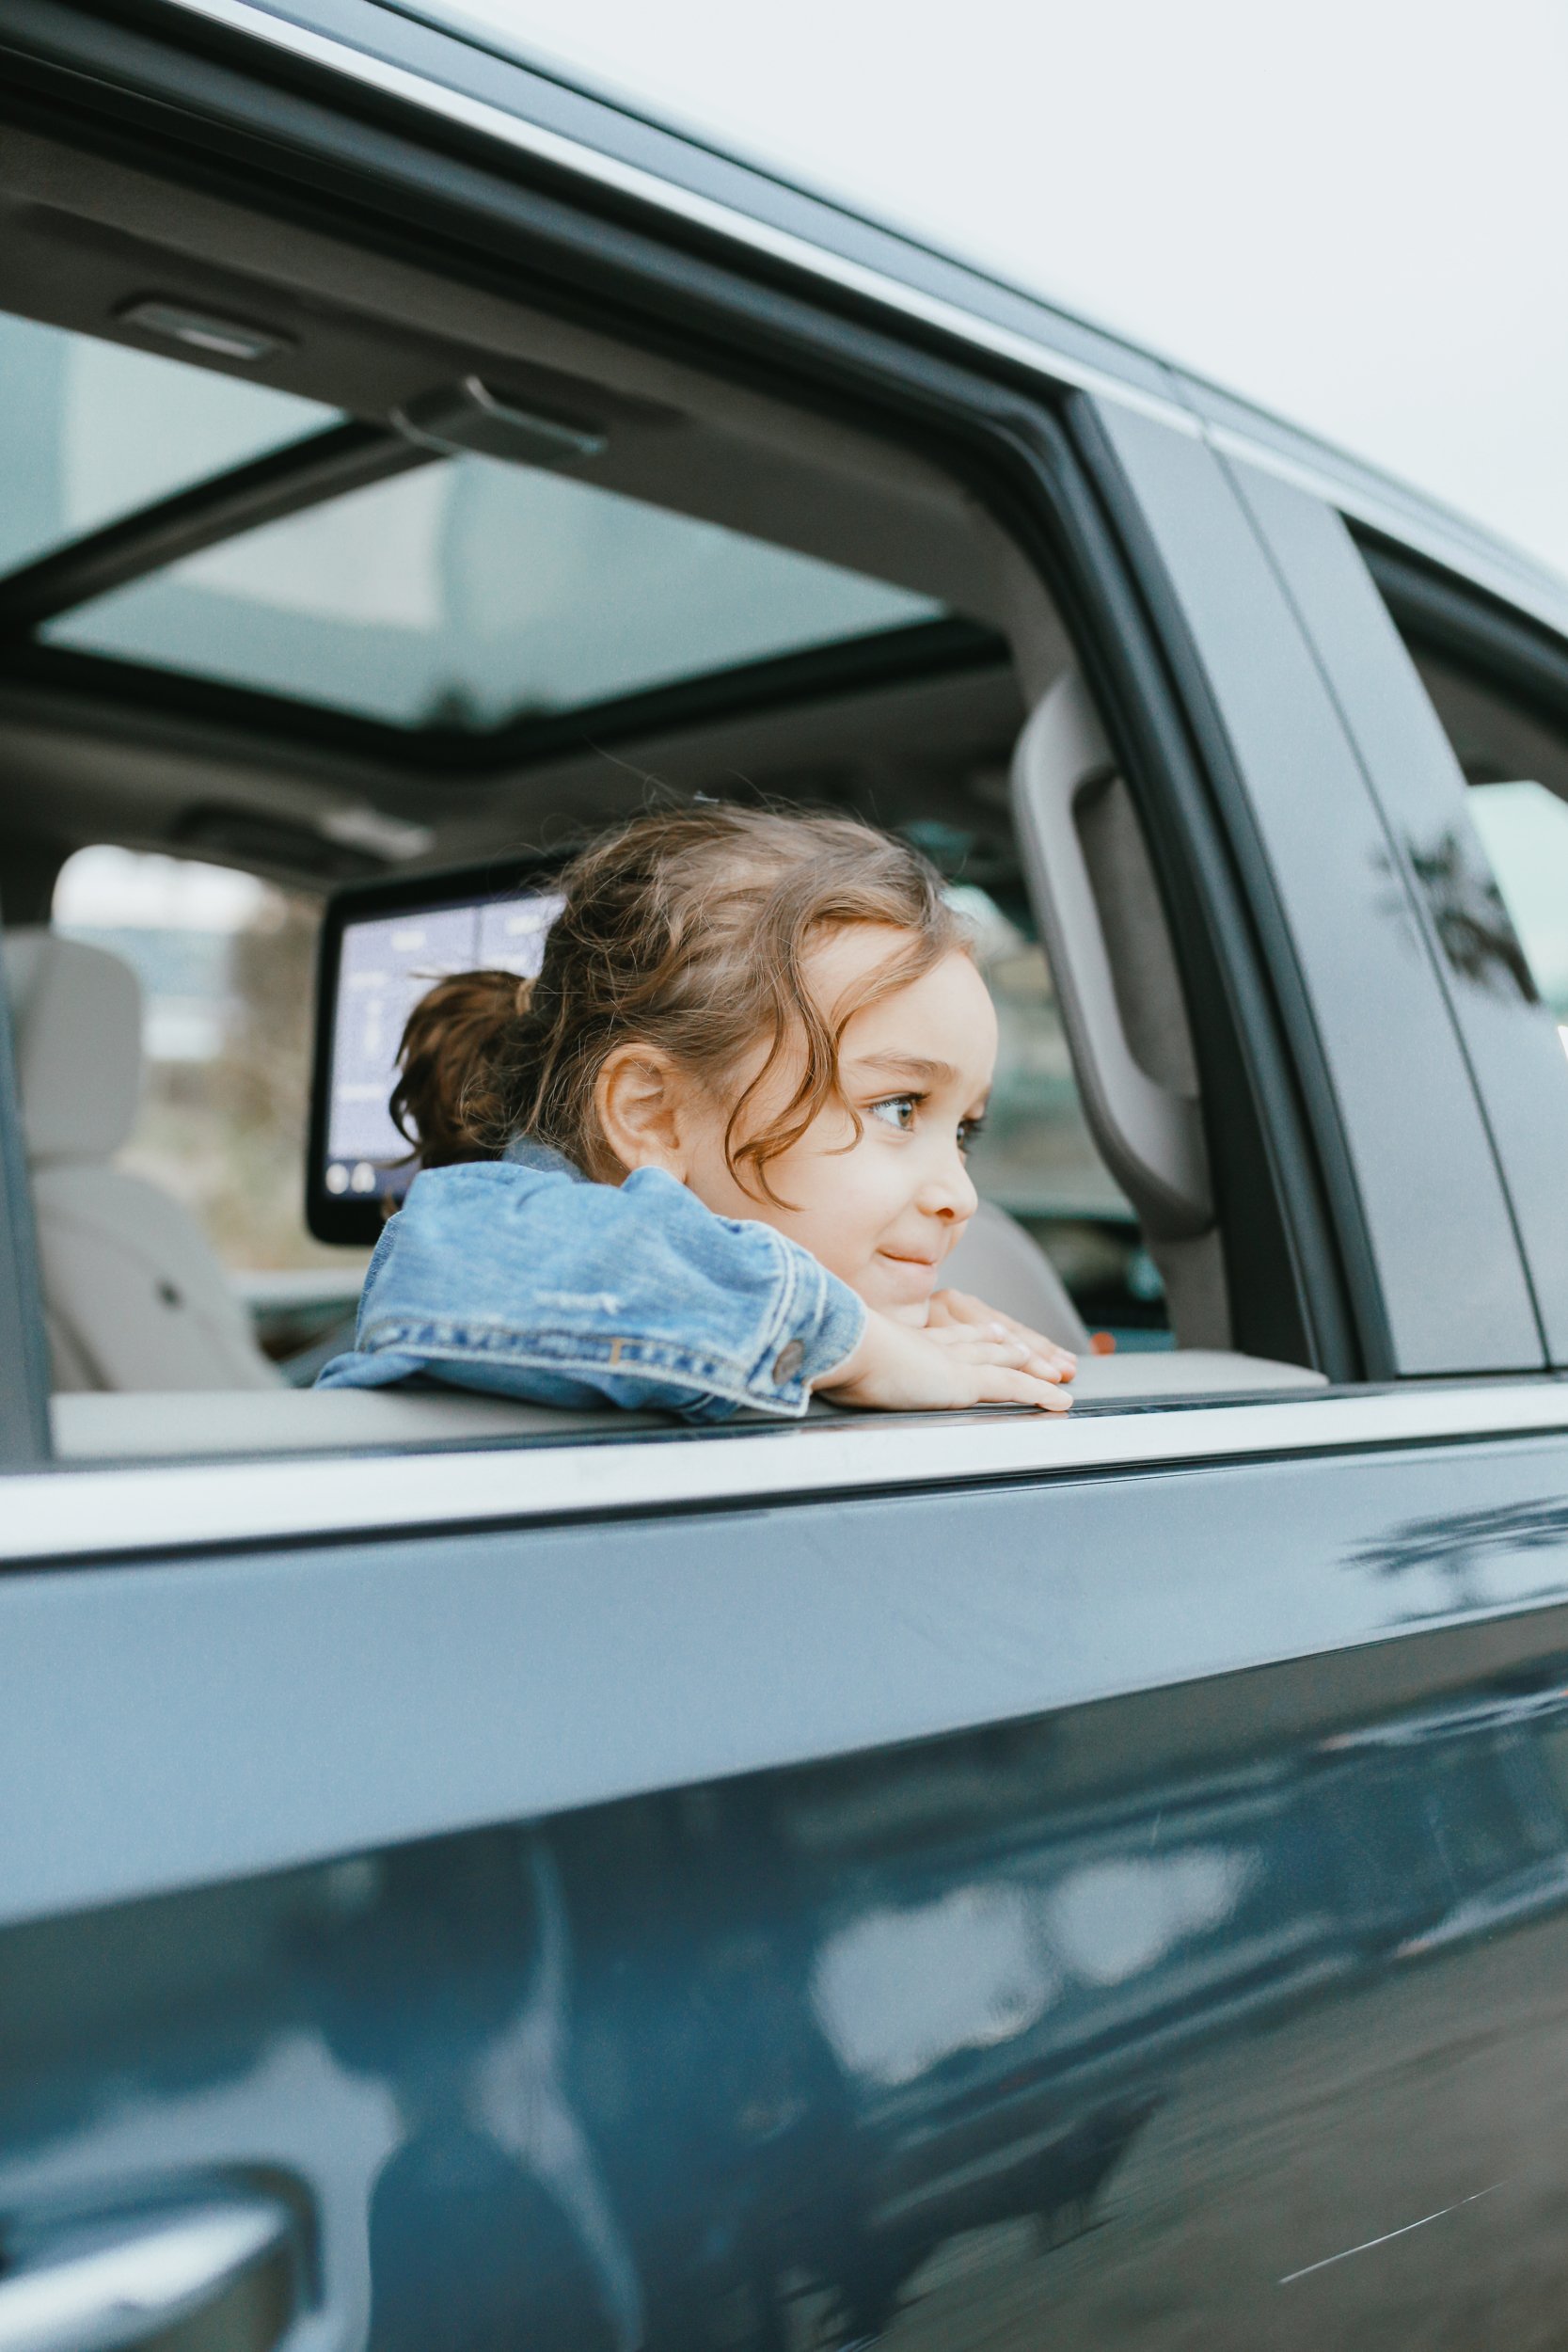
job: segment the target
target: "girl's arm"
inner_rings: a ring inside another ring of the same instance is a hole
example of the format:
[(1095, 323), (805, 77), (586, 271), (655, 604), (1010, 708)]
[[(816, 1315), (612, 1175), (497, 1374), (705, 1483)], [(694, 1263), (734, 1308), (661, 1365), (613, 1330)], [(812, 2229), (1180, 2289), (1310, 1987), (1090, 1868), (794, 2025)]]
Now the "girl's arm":
[(480, 1162), (422, 1172), (379, 1242), (362, 1292), (355, 1350), (325, 1367), (319, 1386), (383, 1386), (419, 1376), (542, 1404), (664, 1408), (695, 1420), (721, 1420), (745, 1407), (790, 1417), (804, 1413), (812, 1388), (854, 1353), (866, 1327), (865, 1306), (809, 1253), (767, 1226), (718, 1217), (676, 1181), (657, 1170), (637, 1171), (617, 1188), (508, 1162)]
[(1006, 1401), (1057, 1407), (1069, 1402), (1029, 1347), (966, 1328), (916, 1332), (872, 1312), (811, 1254), (766, 1224), (719, 1217), (670, 1176), (648, 1168), (615, 1188), (510, 1163), (475, 1163), (422, 1173), (382, 1236), (366, 1279), (354, 1351), (325, 1367), (319, 1386), (380, 1386), (418, 1377), (544, 1404), (670, 1409), (696, 1422), (724, 1420), (742, 1408), (799, 1417), (816, 1388), (860, 1406), (918, 1410)]

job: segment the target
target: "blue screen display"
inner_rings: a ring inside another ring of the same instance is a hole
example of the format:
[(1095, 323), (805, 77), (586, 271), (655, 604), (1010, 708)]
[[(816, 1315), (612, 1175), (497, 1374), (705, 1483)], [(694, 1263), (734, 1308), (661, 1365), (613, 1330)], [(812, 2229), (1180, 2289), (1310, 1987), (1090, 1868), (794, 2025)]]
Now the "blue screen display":
[(409, 1012), (436, 980), (452, 973), (499, 968), (532, 979), (541, 968), (546, 934), (563, 903), (558, 893), (537, 892), (375, 916), (344, 925), (341, 944), (331, 1051), (325, 1186), (335, 1197), (383, 1200), (401, 1196), (416, 1171), (388, 1110), (401, 1036)]

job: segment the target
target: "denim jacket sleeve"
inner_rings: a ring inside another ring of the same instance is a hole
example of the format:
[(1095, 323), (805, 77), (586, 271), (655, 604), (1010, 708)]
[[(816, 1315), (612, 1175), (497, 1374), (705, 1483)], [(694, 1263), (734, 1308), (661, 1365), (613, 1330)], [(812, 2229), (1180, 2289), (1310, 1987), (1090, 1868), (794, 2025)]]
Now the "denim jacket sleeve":
[(384, 1386), (417, 1375), (538, 1403), (671, 1409), (695, 1421), (720, 1421), (745, 1407), (793, 1417), (805, 1412), (812, 1384), (851, 1354), (865, 1327), (863, 1303), (807, 1251), (767, 1225), (717, 1216), (679, 1183), (658, 1170), (638, 1170), (617, 1188), (508, 1162), (467, 1164), (421, 1172), (379, 1241), (363, 1287), (354, 1352), (335, 1359), (321, 1375), (321, 1387)]

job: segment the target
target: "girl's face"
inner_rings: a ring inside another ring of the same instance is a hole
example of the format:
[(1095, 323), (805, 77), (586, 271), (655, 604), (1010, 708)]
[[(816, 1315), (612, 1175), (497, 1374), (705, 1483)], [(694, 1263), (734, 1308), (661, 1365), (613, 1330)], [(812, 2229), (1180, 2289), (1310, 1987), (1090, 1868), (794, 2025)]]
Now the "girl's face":
[[(984, 1115), (997, 1051), (997, 1019), (985, 984), (968, 955), (954, 951), (920, 978), (852, 1016), (840, 1044), (840, 1103), (830, 1104), (792, 1149), (767, 1163), (768, 1182), (785, 1208), (743, 1189), (725, 1163), (723, 1140), (730, 1105), (692, 1097), (679, 1121), (681, 1165), (665, 1162), (712, 1211), (765, 1222), (803, 1245), (870, 1306), (904, 1323), (924, 1327), (944, 1262), (978, 1203), (965, 1152)], [(901, 936), (883, 926), (859, 925), (832, 934), (812, 956), (806, 973), (816, 1000), (830, 1015), (847, 991), (895, 953)], [(789, 1099), (795, 1074), (785, 1070), (756, 1107), (759, 1120)], [(847, 1104), (860, 1117), (859, 1139)]]

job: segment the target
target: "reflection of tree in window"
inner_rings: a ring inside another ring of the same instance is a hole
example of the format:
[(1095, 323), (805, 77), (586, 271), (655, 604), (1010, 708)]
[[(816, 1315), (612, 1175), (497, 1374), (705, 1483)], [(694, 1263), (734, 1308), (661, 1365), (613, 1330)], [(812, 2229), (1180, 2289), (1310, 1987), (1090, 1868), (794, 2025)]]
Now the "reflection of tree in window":
[(1469, 810), (1487, 851), (1499, 895), (1508, 911), (1539, 994), (1550, 1006), (1560, 1025), (1568, 1023), (1568, 803), (1536, 781), (1519, 780), (1473, 785), (1468, 797)]
[(1457, 832), (1449, 830), (1424, 847), (1409, 844), (1410, 861), (1426, 899), (1437, 938), (1451, 969), (1467, 980), (1519, 995), (1527, 1004), (1539, 1001), (1538, 990), (1496, 881), (1473, 857)]

